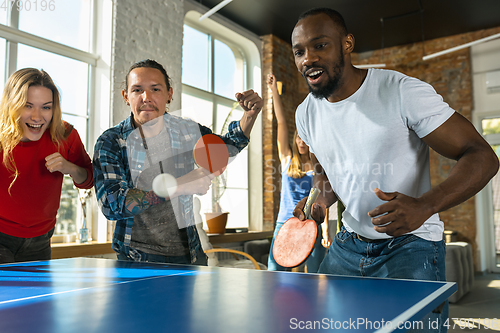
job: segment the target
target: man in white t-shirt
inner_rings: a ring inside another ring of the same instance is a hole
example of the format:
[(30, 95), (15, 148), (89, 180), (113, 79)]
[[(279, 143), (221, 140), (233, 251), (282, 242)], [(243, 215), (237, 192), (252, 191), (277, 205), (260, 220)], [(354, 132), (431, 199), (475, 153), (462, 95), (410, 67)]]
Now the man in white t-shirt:
[[(292, 33), (292, 48), (297, 68), (309, 85), (310, 93), (296, 111), (296, 121), (298, 134), (310, 148), (313, 163), (316, 163), (314, 183), (322, 191), (312, 210), (312, 216), (318, 223), (323, 220), (328, 207), (339, 199), (346, 208), (342, 217), (344, 227), (337, 235), (321, 265), (319, 272), (346, 275), (433, 280), (445, 280), (445, 247), (442, 237), (444, 226), (437, 213), (461, 203), (474, 195), (485, 186), (498, 170), (498, 159), (490, 147), (467, 120), (448, 106), (429, 84), (394, 71), (375, 69), (366, 70), (355, 68), (351, 63), (350, 55), (354, 47), (354, 37), (348, 33), (343, 17), (335, 10), (320, 8), (311, 10), (301, 15)], [(457, 161), (446, 180), (437, 186), (431, 188), (429, 166), (429, 147), (444, 156)], [(447, 307), (436, 309), (425, 322), (439, 318), (441, 325), (440, 331), (446, 331), (442, 321), (447, 319)], [(302, 219), (306, 197), (297, 205), (294, 214)]]

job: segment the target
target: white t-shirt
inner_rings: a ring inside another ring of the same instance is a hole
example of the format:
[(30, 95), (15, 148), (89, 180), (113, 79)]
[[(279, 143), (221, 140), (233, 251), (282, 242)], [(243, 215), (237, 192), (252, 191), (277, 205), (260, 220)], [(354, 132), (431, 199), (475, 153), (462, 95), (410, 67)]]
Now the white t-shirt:
[[(375, 195), (374, 189), (378, 188), (386, 192), (399, 192), (412, 197), (417, 197), (430, 190), (429, 152), (428, 147), (421, 139), (429, 134), (451, 117), (454, 112), (442, 99), (429, 84), (395, 71), (375, 69), (370, 69), (365, 80), (359, 89), (351, 96), (341, 101), (332, 103), (324, 99), (318, 99), (309, 94), (297, 109), (296, 120), (298, 134), (310, 148), (326, 172), (332, 187), (336, 194), (346, 207), (342, 220), (348, 230), (372, 239), (390, 238), (388, 234), (376, 232), (367, 213), (384, 202)], [(419, 228), (411, 233), (427, 240), (437, 241), (441, 240), (444, 226), (438, 215), (434, 214)]]

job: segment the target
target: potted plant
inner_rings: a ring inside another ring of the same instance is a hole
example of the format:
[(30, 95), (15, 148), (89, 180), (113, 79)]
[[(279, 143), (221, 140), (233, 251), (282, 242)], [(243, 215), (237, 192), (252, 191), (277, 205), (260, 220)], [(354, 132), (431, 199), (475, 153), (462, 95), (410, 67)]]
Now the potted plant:
[[(211, 205), (211, 212), (204, 213), (205, 215), (209, 233), (225, 233), (225, 229), (229, 212), (224, 212), (220, 205), (220, 201), (225, 192), (227, 185), (227, 168), (222, 174), (216, 177), (212, 180), (211, 191), (212, 196)], [(231, 109), (224, 121), (220, 134), (221, 135), (226, 131), (233, 111), (239, 104), (238, 102), (234, 102)]]

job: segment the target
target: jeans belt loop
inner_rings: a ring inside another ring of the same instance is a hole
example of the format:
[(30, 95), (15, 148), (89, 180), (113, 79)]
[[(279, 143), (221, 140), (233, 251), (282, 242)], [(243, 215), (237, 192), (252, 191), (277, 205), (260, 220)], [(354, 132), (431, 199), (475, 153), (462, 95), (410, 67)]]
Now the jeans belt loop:
[(383, 239), (371, 239), (363, 237), (356, 233), (356, 237), (360, 240), (364, 242), (371, 243), (375, 243), (380, 242), (385, 240)]

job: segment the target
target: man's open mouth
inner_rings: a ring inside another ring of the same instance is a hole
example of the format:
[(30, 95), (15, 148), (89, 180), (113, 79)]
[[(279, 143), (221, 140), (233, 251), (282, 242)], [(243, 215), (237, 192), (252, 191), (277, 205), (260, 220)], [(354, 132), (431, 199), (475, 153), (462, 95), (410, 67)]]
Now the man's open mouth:
[(317, 69), (315, 70), (311, 70), (306, 73), (306, 75), (305, 75), (308, 81), (313, 84), (318, 82), (320, 78), (321, 78), (324, 72), (324, 70)]

